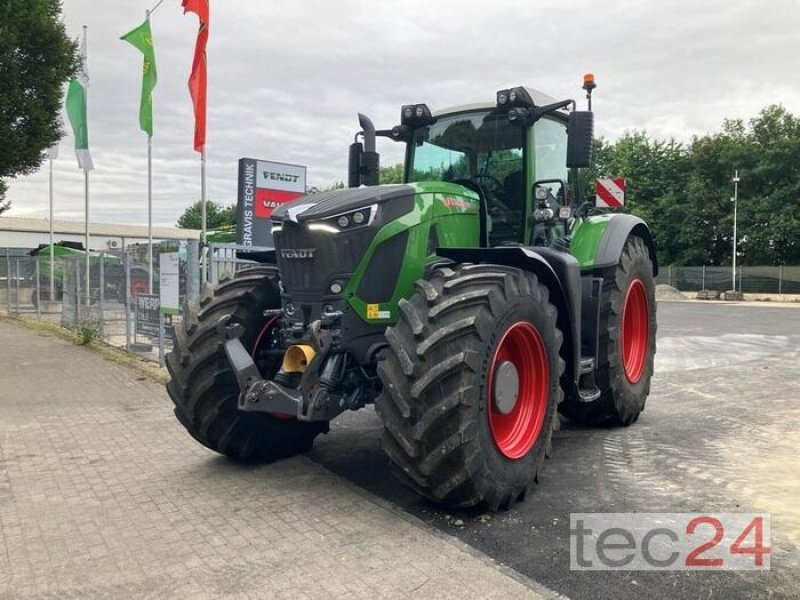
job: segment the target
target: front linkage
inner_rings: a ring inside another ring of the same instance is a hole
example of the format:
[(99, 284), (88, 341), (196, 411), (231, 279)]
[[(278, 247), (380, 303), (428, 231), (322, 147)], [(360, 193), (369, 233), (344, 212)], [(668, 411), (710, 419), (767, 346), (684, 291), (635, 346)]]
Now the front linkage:
[[(217, 333), (223, 342), (225, 353), (241, 390), (238, 403), (239, 410), (291, 416), (303, 421), (328, 422), (346, 410), (357, 410), (372, 402), (380, 387), (377, 377), (371, 376), (346, 353), (341, 350), (338, 343), (341, 337), (341, 312), (323, 312), (320, 318), (305, 328), (279, 326), (276, 332), (276, 346), (286, 348), (280, 369), (272, 379), (265, 378), (241, 341), (244, 330), (240, 325), (231, 322), (230, 314), (223, 317), (217, 322)], [(265, 310), (266, 318), (280, 319), (282, 310)]]

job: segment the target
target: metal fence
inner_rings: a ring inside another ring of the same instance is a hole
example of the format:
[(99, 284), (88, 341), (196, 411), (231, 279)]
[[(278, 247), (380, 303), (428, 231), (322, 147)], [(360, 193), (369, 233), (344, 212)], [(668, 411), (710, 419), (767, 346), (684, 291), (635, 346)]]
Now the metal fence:
[(199, 263), (197, 242), (176, 242), (159, 243), (153, 247), (153, 270), (149, 265), (147, 245), (130, 245), (120, 252), (92, 253), (87, 257), (85, 253), (54, 257), (52, 264), (47, 249), (41, 255), (12, 255), (9, 250), (0, 251), (0, 304), (9, 314), (17, 316), (27, 315), (74, 330), (86, 339), (97, 337), (113, 345), (135, 351), (147, 358), (161, 362), (170, 345), (169, 327), (180, 321), (180, 315), (160, 317), (158, 303), (150, 300), (160, 294), (160, 249), (166, 245), (177, 251), (179, 259), (179, 303), (195, 299), (199, 296)]
[(689, 292), (704, 290), (726, 291), (735, 289), (744, 293), (767, 294), (800, 294), (800, 266), (737, 266), (735, 288), (732, 267), (704, 266), (677, 266), (671, 265), (661, 267), (656, 280), (656, 284), (667, 284), (680, 290)]
[(254, 252), (261, 252), (273, 250), (269, 248), (260, 248), (249, 246), (244, 246), (233, 244), (210, 244), (208, 248), (208, 280), (209, 284), (214, 285), (218, 283), (220, 278), (225, 274), (232, 274), (242, 270), (253, 266), (254, 261), (247, 258), (248, 254)]
[[(86, 255), (57, 256), (51, 265), (48, 251), (36, 256), (0, 250), (0, 306), (15, 316), (27, 315), (72, 329), (88, 337), (100, 337), (110, 344), (138, 352), (144, 357), (161, 362), (171, 343), (169, 328), (180, 321), (181, 315), (161, 316), (154, 298), (160, 295), (160, 252), (164, 244), (177, 252), (179, 259), (179, 304), (199, 298), (201, 269), (198, 242), (165, 242), (153, 248), (153, 270), (149, 268), (147, 245), (131, 245), (119, 252), (92, 253), (87, 260)], [(775, 294), (800, 294), (800, 266), (739, 266), (736, 272), (736, 290), (746, 293)], [(656, 283), (669, 285), (686, 292), (705, 290), (725, 291), (734, 288), (731, 267), (689, 266), (672, 266), (661, 267)], [(227, 244), (213, 244), (208, 248), (207, 271), (208, 284), (215, 285), (225, 273), (233, 273), (253, 266), (254, 262), (248, 259), (247, 252), (267, 250)]]

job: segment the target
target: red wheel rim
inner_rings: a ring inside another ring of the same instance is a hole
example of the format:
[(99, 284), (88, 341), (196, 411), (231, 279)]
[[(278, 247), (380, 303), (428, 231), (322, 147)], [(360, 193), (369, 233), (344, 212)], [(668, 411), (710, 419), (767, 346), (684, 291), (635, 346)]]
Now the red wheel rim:
[[(255, 360), (259, 348), (264, 340), (266, 335), (273, 327), (277, 321), (278, 317), (272, 317), (262, 328), (258, 335), (251, 351), (251, 357)], [(294, 415), (283, 413), (269, 413), (271, 416), (282, 419), (291, 419), (295, 418)]]
[[(542, 430), (548, 404), (549, 386), (549, 369), (546, 350), (540, 335), (534, 326), (527, 322), (517, 322), (510, 326), (504, 333), (490, 362), (488, 383), (489, 425), (495, 443), (499, 451), (508, 458), (517, 459), (525, 456), (534, 445)], [(495, 400), (494, 377), (497, 366), (506, 361), (510, 361), (516, 369), (518, 377), (518, 391), (516, 403), (508, 414), (504, 414), (497, 408)]]
[(631, 283), (627, 291), (624, 304), (622, 318), (622, 347), (623, 365), (626, 377), (632, 383), (637, 383), (643, 374), (647, 357), (649, 345), (649, 315), (646, 291), (644, 285), (641, 280), (635, 279)]

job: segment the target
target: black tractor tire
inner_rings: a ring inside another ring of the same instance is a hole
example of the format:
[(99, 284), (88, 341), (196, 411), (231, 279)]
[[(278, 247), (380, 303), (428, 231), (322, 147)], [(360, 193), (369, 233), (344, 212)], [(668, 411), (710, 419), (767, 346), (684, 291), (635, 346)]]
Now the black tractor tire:
[[(654, 370), (657, 323), (653, 265), (647, 244), (641, 237), (632, 234), (627, 240), (617, 266), (605, 274), (601, 298), (600, 318), (599, 358), (594, 380), (601, 391), (600, 399), (585, 404), (569, 398), (561, 406), (562, 414), (582, 424), (601, 424), (606, 423), (626, 426), (636, 422), (644, 408)], [(626, 322), (632, 333), (632, 338), (625, 342), (623, 338), (623, 321), (626, 311), (633, 311)], [(625, 357), (626, 346), (638, 351)], [(646, 309), (646, 315), (639, 312)]]
[[(549, 300), (549, 290), (531, 273), (509, 267), (494, 265), (466, 265), (436, 268), (428, 279), (417, 281), (414, 295), (401, 302), (398, 324), (387, 329), (386, 337), (390, 347), (377, 369), (384, 387), (375, 404), (384, 426), (382, 445), (396, 476), (409, 487), (436, 502), (453, 507), (484, 507), (494, 511), (508, 508), (523, 499), (540, 474), (545, 457), (550, 454), (553, 429), (558, 429), (558, 405), (563, 396), (559, 381), (565, 365), (560, 353), (564, 336), (556, 326), (557, 309)], [(518, 372), (518, 401), (504, 417), (493, 401), (497, 388), (490, 381), (507, 360), (527, 367)], [(498, 423), (504, 418), (511, 418), (526, 406), (533, 406), (534, 421), (516, 421), (509, 431), (522, 431), (521, 437), (505, 436)], [(528, 342), (536, 343), (537, 352), (521, 355), (517, 347), (533, 348)], [(534, 397), (529, 405), (522, 399)], [(533, 397), (525, 391), (535, 390)]]
[(225, 315), (232, 315), (231, 322), (240, 324), (245, 330), (240, 340), (249, 351), (258, 343), (260, 334), (267, 326), (268, 320), (263, 313), (265, 309), (281, 307), (277, 267), (263, 265), (240, 271), (234, 276), (222, 278), (218, 286), (205, 289), (197, 306), (184, 309), (183, 322), (175, 327), (172, 351), (166, 356), (166, 363), (171, 379), (167, 385), (167, 390), (175, 406), (175, 415), (192, 437), (208, 448), (238, 461), (247, 462), (269, 462), (309, 450), (316, 435), (328, 431), (328, 423), (302, 422), (284, 415), (275, 416), (265, 413), (242, 412), (238, 410), (239, 385), (231, 368), (216, 330), (216, 322)]

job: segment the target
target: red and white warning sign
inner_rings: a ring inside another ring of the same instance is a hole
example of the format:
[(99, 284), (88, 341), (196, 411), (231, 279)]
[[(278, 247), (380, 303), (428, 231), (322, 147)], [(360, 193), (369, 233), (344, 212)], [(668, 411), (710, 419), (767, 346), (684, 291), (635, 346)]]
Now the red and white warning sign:
[(622, 178), (617, 178), (607, 179), (603, 178), (596, 181), (596, 206), (600, 207), (615, 208), (624, 206), (625, 202), (626, 179)]

